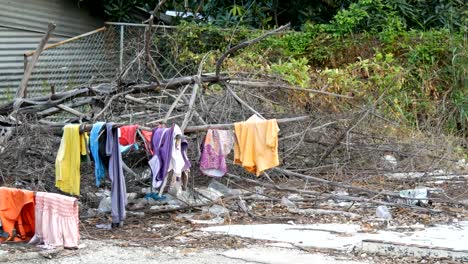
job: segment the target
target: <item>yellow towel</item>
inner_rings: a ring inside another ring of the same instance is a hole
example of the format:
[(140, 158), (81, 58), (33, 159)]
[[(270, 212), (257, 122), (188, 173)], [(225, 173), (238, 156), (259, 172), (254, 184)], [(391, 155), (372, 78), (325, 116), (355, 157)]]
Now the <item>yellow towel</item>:
[(63, 129), (63, 134), (60, 146), (57, 155), (55, 164), (56, 172), (56, 187), (57, 187), (64, 192), (74, 195), (80, 195), (80, 171), (81, 155), (87, 155), (86, 146), (87, 133), (80, 134), (79, 129), (80, 125), (76, 124), (68, 124)]
[(235, 134), (237, 139), (235, 143), (234, 152), (235, 163), (243, 166), (246, 170), (259, 176), (264, 170), (275, 167), (279, 165), (278, 146), (278, 134), (279, 130), (276, 119), (266, 120), (261, 120), (258, 116), (254, 115), (247, 120), (248, 121), (235, 123)]

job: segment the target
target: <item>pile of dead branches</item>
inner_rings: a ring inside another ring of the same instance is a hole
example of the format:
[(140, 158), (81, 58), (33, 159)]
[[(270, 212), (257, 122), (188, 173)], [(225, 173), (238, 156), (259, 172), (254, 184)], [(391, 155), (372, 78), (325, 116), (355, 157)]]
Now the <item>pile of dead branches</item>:
[[(468, 192), (459, 186), (466, 186), (466, 165), (459, 165), (459, 156), (453, 147), (464, 143), (459, 140), (447, 137), (432, 137), (413, 132), (399, 132), (399, 124), (383, 117), (376, 110), (377, 101), (367, 106), (358, 106), (346, 113), (336, 113), (324, 112), (313, 106), (302, 108), (290, 103), (291, 94), (316, 94), (318, 98), (322, 96), (332, 96), (344, 101), (353, 100), (350, 96), (330, 93), (326, 91), (293, 87), (273, 76), (260, 76), (221, 72), (224, 59), (242, 49), (288, 28), (284, 26), (251, 40), (246, 41), (229, 49), (217, 59), (214, 73), (203, 73), (204, 59), (194, 75), (163, 78), (150, 54), (149, 45), (152, 34), (151, 22), (146, 31), (144, 48), (136, 53), (136, 57), (118, 74), (113, 82), (78, 87), (64, 92), (56, 93), (52, 89), (50, 94), (33, 98), (24, 98), (25, 87), (20, 87), (16, 100), (0, 106), (0, 115), (4, 116), (4, 125), (14, 129), (13, 136), (4, 143), (1, 154), (0, 172), (4, 184), (54, 191), (54, 168), (55, 154), (60, 142), (61, 126), (70, 123), (92, 124), (97, 121), (111, 121), (117, 124), (138, 124), (149, 129), (162, 124), (179, 124), (189, 140), (190, 146), (189, 156), (193, 165), (192, 176), (192, 187), (210, 181), (198, 171), (199, 148), (204, 132), (209, 128), (231, 129), (234, 123), (245, 120), (254, 114), (267, 119), (276, 118), (280, 126), (280, 150), (281, 166), (268, 171), (259, 178), (248, 174), (231, 164), (230, 171), (224, 180), (253, 192), (253, 186), (275, 191), (268, 196), (275, 201), (281, 200), (281, 196), (294, 193), (302, 196), (301, 200), (317, 206), (323, 201), (330, 200), (345, 201), (374, 207), (380, 205), (433, 213), (466, 212)], [(143, 176), (147, 171), (148, 156), (142, 150), (124, 157), (127, 182), (130, 190), (136, 191), (149, 186), (149, 179)], [(421, 185), (439, 190), (438, 195), (431, 197), (431, 204), (424, 207), (410, 203), (400, 197), (397, 191), (414, 188)], [(85, 194), (95, 192), (91, 163), (83, 163), (82, 178), (88, 184), (81, 184)], [(145, 66), (138, 65), (148, 76), (149, 81), (132, 82), (126, 79), (127, 72), (143, 61)], [(322, 212), (354, 215), (348, 210)], [(220, 89), (213, 89), (213, 84), (217, 85)]]

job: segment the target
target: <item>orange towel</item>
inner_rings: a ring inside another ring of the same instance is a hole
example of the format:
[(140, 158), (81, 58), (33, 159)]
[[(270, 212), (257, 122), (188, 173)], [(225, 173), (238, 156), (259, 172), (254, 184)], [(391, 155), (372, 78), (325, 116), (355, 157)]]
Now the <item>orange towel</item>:
[(30, 191), (11, 188), (4, 187), (0, 187), (0, 218), (2, 222), (3, 231), (9, 233), (11, 239), (13, 228), (16, 228), (17, 237), (12, 239), (17, 240), (29, 240), (34, 234), (35, 220), (35, 216), (34, 212), (35, 208), (34, 196), (34, 192)]
[(235, 123), (235, 130), (236, 140), (234, 148), (234, 155), (235, 163), (243, 166), (246, 170), (259, 176), (264, 171), (279, 165), (278, 146), (278, 134), (279, 130), (276, 119), (266, 120), (261, 119), (256, 115), (252, 115), (247, 121)]

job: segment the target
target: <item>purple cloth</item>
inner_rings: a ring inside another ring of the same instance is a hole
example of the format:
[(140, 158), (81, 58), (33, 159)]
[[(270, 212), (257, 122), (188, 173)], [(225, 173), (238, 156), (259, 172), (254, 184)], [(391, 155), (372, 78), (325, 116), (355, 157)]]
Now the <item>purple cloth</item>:
[(153, 156), (149, 162), (153, 175), (153, 179), (152, 184), (153, 188), (159, 188), (166, 177), (171, 160), (172, 152), (173, 139), (173, 135), (174, 127), (169, 128), (157, 128), (153, 129), (153, 133), (151, 142), (151, 146), (153, 151)]
[(202, 144), (201, 149), (200, 165), (200, 169), (202, 173), (208, 176), (215, 177), (220, 177), (224, 176), (227, 172), (227, 167), (225, 158), (229, 154), (232, 149), (234, 139), (231, 131), (223, 130), (213, 130), (209, 129)]
[(187, 156), (188, 142), (186, 138), (184, 136), (181, 141), (181, 149), (183, 157), (185, 164), (183, 170), (184, 171), (186, 171), (190, 169), (191, 167), (191, 163), (188, 158)]
[(113, 123), (106, 123), (107, 136), (106, 147), (106, 152), (107, 156), (110, 156), (109, 165), (109, 176), (111, 183), (111, 206), (112, 222), (122, 225), (126, 217), (125, 207), (127, 203), (126, 190), (125, 178), (124, 177), (122, 165), (122, 158), (121, 153), (119, 149), (118, 128), (113, 128)]

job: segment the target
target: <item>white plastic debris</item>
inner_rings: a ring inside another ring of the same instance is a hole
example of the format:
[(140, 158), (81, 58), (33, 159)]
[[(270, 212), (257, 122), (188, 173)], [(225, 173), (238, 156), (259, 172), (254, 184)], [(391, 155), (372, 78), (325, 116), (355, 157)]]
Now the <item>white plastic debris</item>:
[(183, 219), (184, 219), (188, 221), (192, 224), (200, 224), (211, 225), (220, 224), (224, 223), (224, 218), (218, 216), (212, 219), (206, 220), (197, 219), (193, 219), (195, 215), (193, 214), (180, 214), (176, 216), (178, 217), (176, 218)]
[[(420, 188), (413, 189), (403, 190), (399, 192), (400, 197), (405, 198), (413, 198), (409, 200), (407, 200), (407, 204), (414, 205), (418, 204), (418, 202), (425, 204), (429, 203), (428, 202), (427, 197), (428, 199), (428, 189), (424, 187), (418, 187)], [(417, 200), (420, 199), (422, 200)]]
[(229, 214), (229, 210), (222, 206), (215, 204), (209, 208), (209, 212), (214, 215), (219, 216), (225, 215)]
[(390, 168), (395, 169), (397, 167), (398, 163), (396, 158), (392, 155), (391, 155), (388, 154), (383, 157), (384, 162), (384, 166)]
[(379, 218), (386, 220), (391, 220), (392, 218), (392, 216), (389, 210), (386, 206), (378, 206), (376, 209), (376, 216)]
[(99, 206), (98, 207), (98, 212), (101, 213), (106, 213), (111, 212), (112, 207), (111, 206), (111, 198), (109, 197), (104, 197), (100, 202)]
[(95, 226), (97, 227), (95, 228), (101, 229), (110, 230), (112, 229), (111, 224), (99, 224)]

